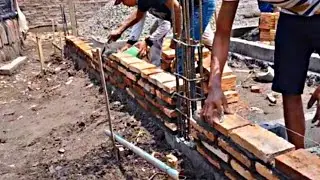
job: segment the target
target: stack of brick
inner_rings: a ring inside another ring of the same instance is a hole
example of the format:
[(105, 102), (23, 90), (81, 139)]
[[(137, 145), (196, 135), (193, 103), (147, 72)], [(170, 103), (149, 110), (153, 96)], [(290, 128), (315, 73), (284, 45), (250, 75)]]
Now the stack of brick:
[[(232, 69), (226, 64), (223, 71), (222, 80), (222, 89), (227, 97), (228, 101), (228, 103), (234, 103), (239, 101), (239, 95), (237, 91), (236, 90), (236, 77), (233, 73)], [(174, 60), (175, 58), (175, 50), (170, 48), (169, 46), (170, 44), (170, 40), (165, 40), (163, 47), (162, 58), (162, 69), (172, 72), (172, 73), (175, 72), (175, 69), (172, 69)], [(208, 85), (209, 77), (211, 69), (210, 70), (211, 64), (211, 58), (207, 58), (211, 56), (211, 54), (210, 49), (204, 48), (203, 53), (203, 58), (204, 76), (205, 80), (204, 87), (205, 94), (209, 93), (208, 92)]]
[[(197, 150), (214, 168), (228, 179), (268, 179), (272, 180), (281, 179), (320, 179), (320, 161), (319, 157), (305, 150), (295, 150), (294, 146), (271, 132), (242, 118), (237, 115), (225, 115), (223, 123), (214, 123), (210, 125), (202, 120), (199, 116), (195, 116), (191, 123), (191, 136), (197, 144)], [(150, 64), (129, 55), (121, 54), (113, 54), (109, 59), (105, 59), (104, 67), (106, 74), (106, 80), (119, 88), (124, 89), (136, 100), (141, 107), (150, 112), (161, 119), (161, 123), (165, 126), (167, 131), (173, 133), (177, 130), (176, 123), (176, 113), (174, 109), (175, 101), (172, 97), (175, 87), (175, 77), (171, 74), (157, 68)], [(92, 50), (94, 49), (89, 42), (75, 37), (67, 37), (65, 51), (66, 58), (79, 59), (86, 62), (88, 70), (92, 70), (99, 71), (99, 64), (92, 56)]]
[[(172, 74), (154, 66), (154, 65), (125, 53), (115, 53), (109, 57), (104, 65), (107, 80), (115, 86), (122, 89), (126, 89), (129, 94), (144, 108), (148, 111), (152, 112), (156, 116), (163, 121), (164, 125), (173, 131), (177, 130), (176, 124), (177, 114), (175, 109), (176, 101), (174, 95), (176, 88), (176, 77)], [(90, 43), (72, 36), (67, 36), (66, 41), (67, 49), (65, 54), (69, 57), (74, 59), (78, 58), (85, 59), (90, 66), (97, 71), (100, 71), (98, 61), (92, 58), (92, 52), (93, 47), (91, 47)], [(225, 94), (229, 103), (237, 102), (239, 98), (237, 92), (236, 95), (231, 91), (225, 91)], [(229, 86), (229, 78), (223, 80), (222, 84), (225, 86)], [(183, 84), (182, 79), (179, 85)]]
[(275, 36), (276, 32), (277, 24), (279, 17), (279, 13), (261, 13), (260, 20), (259, 28), (260, 30), (260, 41), (273, 41), (275, 40)]
[(17, 19), (8, 19), (0, 23), (0, 62), (9, 61), (15, 58), (20, 55), (21, 49), (20, 36), (19, 25)]
[(197, 143), (197, 149), (211, 165), (229, 179), (266, 179), (270, 180), (285, 179), (320, 179), (320, 160), (318, 156), (304, 150), (295, 150), (295, 146), (290, 143), (258, 125), (253, 124), (237, 115), (225, 115), (223, 123), (214, 123), (210, 125), (203, 121), (199, 116), (195, 116), (192, 122), (192, 131), (191, 135)]

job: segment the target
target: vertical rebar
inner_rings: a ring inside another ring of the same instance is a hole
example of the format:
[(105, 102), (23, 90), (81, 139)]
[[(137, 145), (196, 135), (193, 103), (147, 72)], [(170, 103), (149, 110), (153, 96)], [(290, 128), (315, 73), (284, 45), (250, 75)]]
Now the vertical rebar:
[[(203, 12), (202, 14), (203, 9), (202, 4), (202, 0), (199, 0), (199, 8), (200, 14), (199, 18), (200, 24), (200, 48), (198, 49), (199, 53), (199, 64), (200, 76), (202, 79), (203, 75), (203, 41), (202, 37), (203, 33)], [(201, 83), (201, 93), (200, 93), (202, 97), (204, 96), (204, 92), (203, 94), (204, 88), (204, 84), (203, 80), (199, 83)], [(204, 104), (204, 100), (202, 100), (201, 105), (202, 108)], [(210, 21), (209, 24), (207, 25), (210, 25)]]

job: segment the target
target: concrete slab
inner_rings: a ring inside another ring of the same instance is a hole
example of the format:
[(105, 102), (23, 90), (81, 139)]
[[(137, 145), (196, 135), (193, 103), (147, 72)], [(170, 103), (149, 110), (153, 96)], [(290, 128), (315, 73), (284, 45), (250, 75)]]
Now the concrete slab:
[(20, 65), (26, 61), (27, 57), (25, 56), (21, 57), (19, 57), (15, 59), (10, 63), (5, 65), (0, 68), (0, 74), (3, 75), (11, 75)]
[[(264, 44), (257, 42), (249, 41), (237, 38), (231, 38), (230, 47), (230, 51), (236, 53), (251, 57), (255, 59), (272, 62), (274, 61), (274, 55), (275, 47), (270, 45)], [(320, 56), (317, 54), (313, 53), (310, 59), (309, 70), (315, 72), (320, 73)]]

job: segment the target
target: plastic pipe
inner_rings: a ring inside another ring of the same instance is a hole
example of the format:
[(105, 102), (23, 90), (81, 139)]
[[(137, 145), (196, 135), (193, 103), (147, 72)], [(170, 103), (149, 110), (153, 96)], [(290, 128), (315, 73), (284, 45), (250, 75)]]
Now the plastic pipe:
[[(140, 148), (127, 141), (120, 136), (115, 134), (114, 135), (114, 139), (124, 146), (128, 148), (135, 153), (147, 161), (152, 164), (156, 167), (168, 174), (171, 178), (178, 180), (179, 178), (179, 172), (176, 170), (170, 167), (161, 161), (154, 157), (149, 154)], [(111, 132), (109, 130), (105, 130), (106, 135), (110, 137), (111, 136)]]

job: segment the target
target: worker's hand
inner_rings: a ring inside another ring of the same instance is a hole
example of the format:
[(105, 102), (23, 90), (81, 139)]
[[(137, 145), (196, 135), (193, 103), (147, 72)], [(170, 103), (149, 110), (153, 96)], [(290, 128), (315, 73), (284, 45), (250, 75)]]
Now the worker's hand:
[(312, 108), (312, 106), (316, 103), (317, 108), (316, 113), (312, 121), (312, 123), (316, 123), (316, 126), (319, 127), (320, 127), (320, 85), (314, 92), (311, 97), (308, 103), (307, 109), (308, 107), (308, 109)]
[(109, 34), (107, 40), (108, 38), (108, 43), (116, 41), (121, 37), (122, 33), (118, 30), (114, 30)]
[(136, 46), (138, 47), (139, 51), (139, 57), (142, 58), (146, 56), (147, 55), (148, 47), (146, 42), (145, 41), (142, 41), (138, 42)]
[(120, 51), (121, 52), (123, 52), (132, 47), (132, 45), (127, 43), (126, 44), (126, 45), (121, 48)]
[[(218, 123), (223, 121), (223, 117), (224, 113), (228, 114), (232, 114), (232, 113), (228, 107), (227, 100), (221, 88), (222, 87), (215, 86), (209, 88), (209, 93), (207, 98), (205, 101), (205, 103), (201, 114), (204, 119), (208, 124), (212, 125), (215, 123), (213, 122)], [(216, 82), (219, 83), (221, 82)]]

